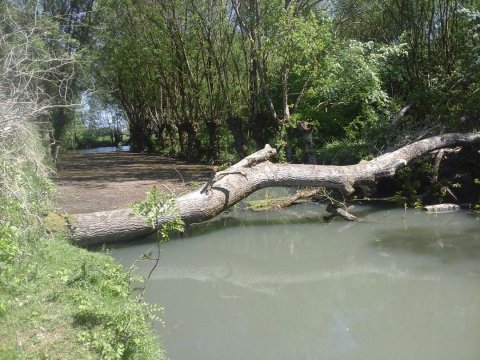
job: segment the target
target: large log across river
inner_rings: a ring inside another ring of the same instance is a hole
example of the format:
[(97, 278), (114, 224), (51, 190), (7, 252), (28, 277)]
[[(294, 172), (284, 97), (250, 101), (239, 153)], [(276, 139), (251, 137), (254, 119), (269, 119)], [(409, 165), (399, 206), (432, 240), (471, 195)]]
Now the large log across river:
[[(202, 187), (177, 198), (176, 203), (182, 219), (187, 225), (202, 222), (213, 218), (257, 190), (269, 187), (322, 187), (339, 190), (346, 195), (351, 195), (358, 189), (372, 187), (379, 179), (393, 176), (397, 170), (411, 162), (435, 150), (480, 142), (480, 133), (452, 133), (421, 140), (389, 153), (380, 156), (370, 161), (363, 161), (358, 164), (345, 166), (308, 165), (296, 164), (275, 164), (268, 160), (276, 155), (276, 150), (268, 145), (263, 149), (245, 158), (228, 169), (217, 173)], [(80, 245), (84, 245), (128, 241), (153, 232), (154, 231), (141, 216), (132, 216), (131, 209), (116, 210), (74, 215), (70, 217), (70, 234), (73, 241)], [(157, 223), (159, 227), (171, 219), (167, 216), (160, 216)]]

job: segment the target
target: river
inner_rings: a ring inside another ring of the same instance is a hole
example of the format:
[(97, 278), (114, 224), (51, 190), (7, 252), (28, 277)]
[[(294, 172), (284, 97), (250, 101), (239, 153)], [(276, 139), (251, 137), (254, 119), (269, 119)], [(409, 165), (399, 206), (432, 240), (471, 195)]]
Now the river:
[[(467, 213), (430, 215), (416, 210), (393, 209), (363, 206), (357, 206), (354, 212), (364, 218), (362, 223), (348, 223), (339, 219), (328, 223), (321, 221), (325, 211), (323, 205), (300, 205), (280, 212), (256, 213), (245, 211), (242, 206), (214, 221), (198, 227), (162, 245), (159, 265), (153, 273), (146, 294), (147, 301), (164, 305), (166, 326), (157, 328), (160, 340), (173, 360), (316, 359), (403, 360), (407, 359), (438, 360), (480, 359), (480, 217)], [(152, 246), (152, 240), (148, 240), (112, 247), (112, 255), (127, 267)], [(151, 262), (139, 261), (139, 273), (146, 274), (152, 266)]]
[(126, 152), (130, 151), (130, 146), (116, 146), (118, 147), (112, 146), (108, 146), (104, 147), (99, 147), (87, 149), (73, 150), (72, 152), (76, 153), (85, 154), (94, 154), (103, 153), (122, 152)]

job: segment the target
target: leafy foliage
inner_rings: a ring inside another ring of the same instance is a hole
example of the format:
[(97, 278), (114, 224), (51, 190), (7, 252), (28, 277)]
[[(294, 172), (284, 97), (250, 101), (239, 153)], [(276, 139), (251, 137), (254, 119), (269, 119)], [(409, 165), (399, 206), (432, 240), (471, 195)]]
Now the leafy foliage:
[[(100, 271), (83, 263), (80, 270), (73, 274), (63, 269), (62, 273), (65, 284), (73, 289), (72, 301), (76, 306), (73, 316), (75, 323), (83, 329), (78, 335), (78, 339), (93, 350), (99, 353), (102, 359), (114, 360), (118, 359), (135, 358), (140, 359), (148, 354), (151, 338), (144, 338), (145, 334), (152, 331), (148, 321), (163, 323), (160, 317), (164, 310), (160, 307), (143, 302), (141, 297), (131, 301), (132, 292), (130, 288), (130, 282), (140, 280), (125, 273), (122, 267), (117, 264), (109, 263)], [(84, 290), (88, 290), (95, 287), (95, 293), (98, 299), (94, 299), (90, 296), (86, 296)], [(105, 307), (103, 302), (108, 300), (113, 306)]]
[[(478, 33), (478, 4), (473, 0), (460, 3), (453, 0), (350, 1), (340, 0), (326, 4), (310, 1), (255, 0), (247, 2), (235, 0), (214, 2), (185, 0), (139, 3), (126, 0), (99, 0), (96, 4), (99, 25), (109, 18), (107, 30), (97, 33), (95, 79), (98, 87), (111, 92), (113, 101), (125, 111), (135, 151), (160, 151), (166, 154), (218, 162), (271, 143), (277, 147), (281, 161), (303, 161), (306, 157), (305, 140), (298, 128), (299, 121), (313, 125), (313, 141), (318, 153), (332, 153), (332, 143), (361, 144), (361, 154), (349, 158), (370, 157), (390, 148), (406, 144), (419, 136), (449, 130), (471, 130), (478, 126)], [(409, 111), (395, 119), (407, 104)]]
[[(422, 195), (431, 183), (431, 179), (433, 172), (433, 167), (428, 161), (421, 161), (420, 163), (400, 169), (397, 173), (394, 180), (397, 183), (396, 188), (400, 189), (395, 193), (395, 197), (398, 203), (402, 205), (418, 208), (422, 207)], [(435, 192), (440, 191), (436, 187)]]
[(138, 201), (133, 204), (133, 214), (142, 216), (150, 226), (154, 229), (159, 227), (158, 221), (159, 217), (166, 217), (167, 221), (163, 221), (159, 230), (161, 236), (164, 241), (169, 239), (169, 233), (172, 231), (184, 232), (184, 223), (181, 219), (180, 213), (175, 201), (175, 197), (168, 193), (159, 191), (155, 186), (147, 192), (147, 198), (142, 201)]

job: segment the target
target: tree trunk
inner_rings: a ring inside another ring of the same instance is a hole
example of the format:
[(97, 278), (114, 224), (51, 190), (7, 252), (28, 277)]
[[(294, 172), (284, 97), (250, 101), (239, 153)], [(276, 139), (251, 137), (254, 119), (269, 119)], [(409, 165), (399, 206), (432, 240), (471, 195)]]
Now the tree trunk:
[(301, 132), (303, 136), (304, 142), (305, 152), (307, 156), (309, 165), (310, 164), (314, 164), (318, 161), (317, 160), (315, 152), (315, 146), (313, 140), (313, 130), (314, 126), (311, 123), (303, 121), (299, 121), (298, 124), (298, 128)]
[(220, 122), (217, 118), (213, 120), (209, 121), (206, 124), (209, 136), (209, 143), (208, 154), (207, 154), (209, 162), (217, 162), (219, 158), (220, 152), (219, 136), (220, 126)]
[(229, 116), (227, 120), (227, 126), (234, 138), (235, 149), (240, 160), (247, 155), (246, 152), (245, 138), (243, 132), (243, 119), (239, 117)]
[(133, 119), (129, 118), (130, 123), (129, 126), (130, 133), (131, 151), (140, 153), (145, 151), (150, 152), (153, 150), (153, 145), (150, 138), (150, 131), (148, 130), (148, 126), (143, 119), (137, 118), (138, 119)]
[(197, 136), (197, 131), (193, 123), (189, 122), (187, 128), (188, 139), (187, 143), (188, 149), (187, 160), (192, 160), (197, 158), (197, 149), (199, 148)]
[(257, 149), (258, 150), (262, 149), (266, 145), (271, 134), (270, 130), (273, 126), (271, 125), (277, 125), (273, 121), (269, 116), (269, 115), (262, 111), (258, 113), (254, 120), (253, 124), (250, 125), (253, 130), (253, 135)]
[[(199, 189), (175, 199), (182, 219), (187, 225), (208, 220), (221, 213), (255, 191), (268, 187), (322, 187), (336, 189), (347, 195), (353, 194), (355, 190), (376, 183), (379, 179), (393, 176), (397, 170), (414, 160), (435, 150), (447, 147), (480, 142), (480, 134), (475, 133), (463, 134), (456, 133), (433, 137), (416, 142), (393, 152), (382, 155), (370, 161), (364, 161), (355, 165), (341, 166), (274, 164), (267, 160), (276, 155), (276, 150), (267, 145), (261, 150), (245, 158), (226, 170), (216, 173), (209, 182)], [(129, 208), (95, 213), (74, 215), (70, 218), (70, 230), (72, 239), (79, 244), (84, 245), (131, 240), (154, 231), (140, 216), (132, 216)], [(167, 216), (158, 217), (159, 227), (171, 219)]]
[(197, 143), (197, 133), (194, 124), (187, 120), (177, 125), (179, 135), (181, 152), (180, 150), (181, 157), (191, 160), (196, 157)]
[(122, 141), (122, 135), (123, 135), (122, 131), (120, 127), (116, 126), (113, 131), (113, 145), (116, 147), (118, 147), (120, 142)]

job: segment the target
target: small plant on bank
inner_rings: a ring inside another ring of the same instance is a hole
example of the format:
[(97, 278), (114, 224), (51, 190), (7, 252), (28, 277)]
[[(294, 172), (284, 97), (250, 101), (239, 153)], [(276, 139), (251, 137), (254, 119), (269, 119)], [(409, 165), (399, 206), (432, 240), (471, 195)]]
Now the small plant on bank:
[[(183, 232), (185, 227), (184, 223), (181, 218), (180, 212), (176, 204), (174, 193), (171, 190), (169, 193), (160, 191), (155, 186), (147, 192), (146, 200), (134, 202), (132, 209), (132, 215), (142, 216), (151, 227), (158, 230), (156, 246), (157, 250), (157, 256), (152, 259), (152, 255), (153, 246), (138, 259), (134, 263), (131, 267), (132, 271), (135, 265), (138, 260), (153, 260), (154, 264), (145, 280), (145, 284), (142, 291), (142, 298), (146, 291), (150, 277), (155, 269), (158, 265), (160, 257), (160, 246), (162, 242), (167, 242), (170, 238), (170, 233), (174, 231)], [(159, 217), (164, 216), (166, 220), (162, 223), (159, 227)]]
[(427, 161), (420, 161), (414, 166), (408, 166), (403, 168), (398, 171), (394, 178), (395, 186), (398, 190), (393, 197), (400, 205), (406, 205), (410, 207), (419, 208), (423, 207), (423, 195), (429, 187), (431, 190), (430, 196), (439, 200), (443, 197), (440, 190), (441, 186), (437, 183), (433, 184), (431, 180), (433, 173), (433, 166)]

